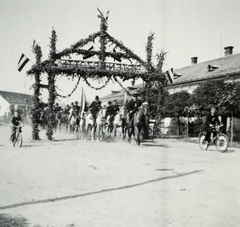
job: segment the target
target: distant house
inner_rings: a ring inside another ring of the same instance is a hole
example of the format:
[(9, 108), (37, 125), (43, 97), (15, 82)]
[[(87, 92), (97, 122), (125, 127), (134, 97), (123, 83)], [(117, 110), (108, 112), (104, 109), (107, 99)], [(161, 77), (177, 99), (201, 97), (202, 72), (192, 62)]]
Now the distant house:
[[(112, 91), (111, 94), (105, 96), (100, 98), (101, 101), (103, 105), (108, 105), (106, 104), (110, 101), (118, 100), (117, 101), (119, 105), (123, 105), (125, 101), (126, 102), (127, 102), (132, 98), (134, 98), (134, 94), (136, 94), (138, 89), (144, 85), (141, 84), (139, 85), (131, 86), (121, 89), (117, 91)], [(131, 95), (128, 94), (130, 93)]]
[[(215, 59), (200, 63), (197, 63), (198, 57), (191, 57), (191, 65), (181, 68), (174, 70), (172, 75), (173, 77), (172, 79), (173, 83), (171, 83), (166, 87), (170, 94), (171, 94), (185, 90), (191, 93), (201, 84), (205, 82), (207, 79), (216, 80), (223, 79), (227, 82), (235, 82), (240, 81), (240, 53), (236, 54), (233, 54), (233, 46), (229, 46), (224, 48), (225, 52), (225, 56), (220, 58)], [(234, 118), (233, 121), (233, 141), (239, 141), (240, 135), (240, 119)], [(111, 94), (102, 98), (102, 100), (114, 100), (116, 96), (121, 100), (123, 96), (123, 90), (118, 92), (114, 92)], [(222, 121), (226, 127), (227, 134), (230, 136), (230, 119), (226, 117), (222, 116)], [(169, 127), (172, 123), (171, 119), (164, 119), (164, 127)], [(201, 119), (197, 119), (198, 122), (203, 121)], [(182, 120), (186, 122), (186, 118)], [(136, 88), (140, 86), (139, 85), (134, 87)]]
[(16, 109), (20, 110), (22, 114), (21, 115), (23, 118), (25, 123), (27, 123), (28, 115), (33, 106), (32, 101), (32, 95), (25, 94), (12, 92), (5, 91), (1, 91), (0, 89), (0, 120), (1, 120), (5, 122), (9, 122), (10, 119), (13, 114), (15, 109)]
[(225, 56), (220, 58), (200, 63), (197, 62), (198, 57), (191, 57), (191, 65), (189, 66), (174, 70), (175, 75), (175, 79), (173, 79), (173, 83), (168, 86), (168, 90), (170, 94), (184, 90), (186, 90), (190, 93), (202, 83), (209, 79), (215, 80), (222, 79), (226, 81), (233, 82), (240, 81), (240, 53), (236, 54), (232, 54), (233, 52), (233, 46), (224, 47), (225, 51)]
[[(198, 57), (191, 57), (191, 65), (189, 66), (174, 70), (175, 77), (173, 79), (173, 83), (168, 86), (167, 88), (170, 94), (177, 92), (183, 91), (183, 90), (187, 91), (191, 93), (202, 83), (209, 79), (214, 80), (218, 80), (222, 79), (227, 82), (235, 82), (240, 81), (240, 54), (233, 54), (233, 46), (229, 46), (224, 48), (225, 52), (225, 56), (217, 59), (215, 59), (200, 63), (197, 62)], [(234, 140), (239, 142), (240, 134), (240, 120), (234, 117), (233, 122)], [(222, 116), (222, 121), (226, 127), (227, 134), (230, 136), (230, 119), (226, 117)]]

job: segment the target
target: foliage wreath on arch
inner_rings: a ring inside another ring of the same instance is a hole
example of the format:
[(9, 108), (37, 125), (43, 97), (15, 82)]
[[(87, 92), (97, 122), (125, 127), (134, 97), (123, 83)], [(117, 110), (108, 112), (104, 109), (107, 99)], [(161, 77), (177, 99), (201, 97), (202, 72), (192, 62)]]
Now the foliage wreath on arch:
[[(104, 77), (105, 81), (104, 85), (93, 89), (101, 89), (107, 85), (111, 78), (118, 78), (124, 81), (131, 80), (142, 79), (145, 83), (146, 89), (150, 89), (153, 83), (157, 82), (165, 86), (168, 83), (165, 75), (162, 71), (162, 67), (159, 67), (164, 59), (159, 60), (156, 67), (152, 64), (152, 42), (154, 38), (154, 34), (149, 35), (146, 47), (147, 57), (147, 62), (143, 61), (140, 57), (135, 54), (120, 41), (119, 41), (107, 33), (108, 23), (108, 18), (109, 10), (105, 16), (98, 8), (99, 15), (98, 16), (101, 20), (100, 27), (100, 31), (89, 35), (86, 39), (82, 39), (62, 51), (58, 52), (57, 53), (56, 46), (57, 37), (55, 29), (52, 30), (52, 35), (50, 39), (50, 48), (49, 59), (42, 62), (41, 59), (42, 56), (41, 51), (35, 51), (38, 49), (42, 50), (39, 45), (35, 45), (33, 48), (37, 61), (27, 72), (28, 75), (35, 75), (36, 84), (35, 85), (38, 89), (41, 87), (49, 89), (49, 100), (48, 104), (50, 113), (49, 116), (50, 116), (47, 135), (49, 140), (52, 140), (54, 115), (53, 108), (57, 94), (55, 85), (56, 75), (64, 74), (67, 77), (75, 77), (82, 78), (88, 86), (93, 88), (87, 79), (102, 80)], [(93, 56), (97, 56), (99, 60), (91, 65), (89, 61), (63, 59), (66, 58), (70, 58), (74, 54), (83, 57), (84, 60)], [(44, 86), (40, 84), (40, 76), (43, 72), (48, 74), (48, 85)], [(107, 57), (119, 62), (123, 60), (128, 60), (131, 64), (127, 66), (121, 63), (112, 63), (106, 62)], [(100, 50), (94, 50), (93, 46), (87, 49), (83, 49), (88, 45), (95, 44), (97, 38), (99, 40), (100, 46)], [(39, 112), (39, 108), (36, 100), (34, 104), (33, 112)], [(37, 137), (37, 130), (35, 126), (33, 130), (33, 140)], [(106, 49), (113, 45), (114, 47), (112, 51)], [(37, 114), (32, 114), (33, 118), (37, 118)], [(39, 93), (35, 92), (34, 95), (39, 97)], [(135, 61), (137, 65), (133, 65), (131, 61)], [(38, 119), (33, 119), (34, 123)], [(120, 67), (124, 66), (122, 70)]]

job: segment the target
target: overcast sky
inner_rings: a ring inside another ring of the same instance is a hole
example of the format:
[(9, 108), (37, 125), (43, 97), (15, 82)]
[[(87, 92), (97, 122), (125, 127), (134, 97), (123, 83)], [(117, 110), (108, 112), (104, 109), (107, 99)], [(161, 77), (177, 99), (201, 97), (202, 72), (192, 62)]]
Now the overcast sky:
[[(230, 45), (234, 46), (233, 53), (240, 53), (240, 0), (123, 0), (119, 1), (111, 0), (18, 0), (0, 0), (0, 82), (0, 90), (20, 92), (30, 94), (34, 93), (30, 87), (34, 82), (32, 77), (26, 76), (26, 72), (36, 60), (31, 48), (34, 38), (41, 47), (43, 52), (43, 60), (48, 59), (49, 49), (49, 40), (53, 27), (57, 34), (57, 50), (60, 51), (69, 47), (81, 39), (87, 38), (91, 34), (100, 30), (100, 20), (97, 16), (97, 7), (105, 14), (109, 9), (108, 33), (121, 42), (144, 60), (146, 59), (145, 45), (150, 32), (155, 33), (154, 48), (154, 55), (163, 49), (168, 53), (164, 65), (164, 70), (181, 68), (191, 64), (191, 57), (198, 57), (198, 63), (224, 56), (223, 48)], [(96, 95), (102, 96), (108, 94), (113, 90), (122, 89), (118, 84), (111, 84), (101, 91), (90, 89), (84, 83), (80, 83), (79, 87), (83, 87), (89, 101)], [(77, 81), (67, 82), (62, 79), (58, 79), (59, 94), (66, 95), (71, 92)], [(31, 60), (21, 72), (17, 72), (17, 64), (22, 52)], [(77, 90), (72, 97), (63, 102), (67, 103), (79, 97), (79, 90)], [(128, 81), (123, 85), (127, 86), (132, 83)]]

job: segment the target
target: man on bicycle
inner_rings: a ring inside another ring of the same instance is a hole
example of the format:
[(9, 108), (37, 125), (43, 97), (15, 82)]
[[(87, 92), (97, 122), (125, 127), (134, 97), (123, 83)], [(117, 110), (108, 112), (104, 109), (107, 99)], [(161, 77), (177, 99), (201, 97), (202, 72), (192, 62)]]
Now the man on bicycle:
[[(23, 123), (23, 121), (20, 115), (20, 114), (19, 110), (15, 110), (14, 114), (11, 118), (11, 129), (12, 129), (10, 138), (11, 142), (14, 142), (16, 135), (16, 131), (17, 127)], [(21, 126), (19, 129), (19, 132), (21, 132)]]
[(205, 124), (206, 134), (205, 139), (209, 144), (210, 142), (210, 137), (212, 132), (213, 134), (214, 138), (216, 135), (216, 130), (215, 132), (214, 127), (216, 126), (216, 122), (219, 126), (222, 126), (222, 123), (220, 121), (216, 112), (216, 107), (213, 106), (212, 105), (210, 114), (206, 115), (206, 120)]

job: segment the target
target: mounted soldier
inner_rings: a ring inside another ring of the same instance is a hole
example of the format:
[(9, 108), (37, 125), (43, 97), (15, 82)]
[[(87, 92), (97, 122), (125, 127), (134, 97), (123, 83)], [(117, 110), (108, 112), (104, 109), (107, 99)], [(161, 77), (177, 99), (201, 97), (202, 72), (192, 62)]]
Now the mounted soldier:
[(94, 101), (93, 101), (89, 107), (91, 113), (93, 118), (93, 122), (95, 126), (96, 125), (96, 121), (97, 115), (101, 108), (101, 101), (99, 100), (99, 96), (96, 96)]
[(74, 107), (75, 109), (74, 104), (75, 103), (71, 102), (71, 105), (69, 109), (68, 121), (68, 125), (70, 123), (71, 119), (72, 116), (74, 112)]
[[(114, 100), (113, 103), (113, 105), (111, 101), (108, 102), (108, 104), (106, 112), (105, 119), (107, 119), (107, 121), (108, 123), (109, 121), (110, 126), (112, 126), (114, 119), (114, 118), (119, 111), (120, 110), (119, 103), (118, 105), (117, 100)], [(109, 116), (108, 120), (107, 118), (107, 117)]]
[(136, 100), (135, 100), (132, 98), (128, 104), (127, 108), (129, 116), (129, 124), (132, 124), (133, 117), (136, 111), (139, 111), (137, 110), (141, 107), (142, 103), (142, 98), (140, 96), (136, 96)]

